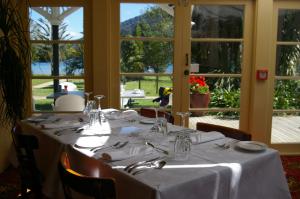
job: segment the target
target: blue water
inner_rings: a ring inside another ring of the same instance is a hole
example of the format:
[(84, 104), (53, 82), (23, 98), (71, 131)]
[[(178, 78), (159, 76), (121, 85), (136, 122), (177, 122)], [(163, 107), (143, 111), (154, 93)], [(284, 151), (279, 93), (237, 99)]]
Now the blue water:
[[(51, 75), (51, 63), (49, 62), (36, 62), (31, 64), (31, 70), (33, 75)], [(65, 66), (64, 62), (60, 62), (59, 65), (59, 71), (60, 75), (66, 75), (65, 68), (66, 70), (66, 64)], [(76, 71), (75, 74), (78, 75), (80, 74), (80, 71)]]
[[(51, 63), (49, 62), (35, 62), (37, 63), (32, 63), (31, 68), (32, 74), (35, 75), (51, 75)], [(63, 62), (60, 62), (60, 66), (59, 71), (60, 75), (66, 75), (66, 74), (65, 70), (66, 66)], [(171, 74), (172, 72), (173, 74), (173, 66), (172, 64), (168, 64), (167, 69), (166, 67), (165, 73)], [(78, 72), (75, 72), (76, 75), (80, 74), (79, 70)]]

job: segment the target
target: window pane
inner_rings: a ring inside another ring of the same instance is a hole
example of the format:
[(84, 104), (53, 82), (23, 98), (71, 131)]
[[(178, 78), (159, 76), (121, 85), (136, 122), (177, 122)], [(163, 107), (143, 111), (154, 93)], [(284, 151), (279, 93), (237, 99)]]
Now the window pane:
[(276, 75), (279, 76), (299, 76), (300, 74), (300, 45), (291, 45), (287, 46), (283, 45), (279, 45), (278, 47), (277, 45), (276, 65)]
[(53, 35), (57, 35), (57, 39), (62, 40), (72, 40), (83, 39), (83, 8), (73, 7), (32, 7), (29, 11), (31, 20), (30, 27), (30, 36), (31, 40), (54, 40)]
[(141, 37), (173, 37), (174, 33), (174, 26), (173, 22), (174, 18), (174, 6), (171, 4), (152, 4), (130, 3), (121, 3), (120, 14), (120, 23), (121, 30), (120, 34), (124, 37), (130, 37), (134, 36)]
[[(240, 85), (241, 83), (240, 78), (226, 77), (207, 77), (190, 75), (190, 108), (240, 108)], [(238, 112), (222, 112), (219, 115), (237, 116)], [(195, 77), (200, 77), (202, 83), (191, 80)], [(202, 93), (200, 88), (205, 87), (207, 84), (209, 89)], [(196, 86), (200, 89), (195, 89)]]
[[(59, 52), (58, 56), (52, 56), (56, 53), (52, 50), (55, 45), (41, 44), (32, 44), (32, 62), (31, 69), (33, 75), (46, 75), (48, 76), (53, 75), (57, 76), (66, 75), (71, 76), (75, 75), (79, 76), (83, 75), (84, 71), (83, 60), (83, 44), (55, 44), (58, 46)], [(57, 60), (58, 66), (55, 66), (55, 60)]]
[(226, 5), (218, 6), (210, 5), (194, 5), (192, 13), (192, 22), (191, 20), (192, 29), (191, 36), (194, 38), (243, 38), (243, 30), (244, 10), (244, 6)]
[(234, 73), (238, 74), (241, 73), (242, 51), (243, 51), (241, 43), (225, 42), (218, 42), (220, 43), (214, 42), (192, 42), (192, 64), (199, 64), (199, 69), (198, 69), (200, 73)]
[(277, 33), (278, 41), (300, 41), (300, 10), (288, 9), (281, 9), (279, 10), (278, 21), (278, 28)]
[(173, 42), (164, 42), (142, 41), (122, 41), (121, 46), (121, 58), (120, 62), (121, 68), (121, 72), (131, 73), (135, 73), (139, 72), (144, 73), (173, 73)]
[[(32, 79), (32, 92), (33, 96), (34, 110), (39, 111), (52, 111), (52, 104), (54, 104), (56, 98), (62, 95), (69, 94), (84, 96), (84, 80), (82, 79), (52, 80), (54, 79)], [(54, 81), (58, 81), (59, 86), (61, 91), (55, 92), (53, 87)]]
[[(132, 108), (147, 107), (151, 107), (156, 106), (161, 103), (167, 103), (170, 107), (172, 104), (171, 100), (170, 100), (169, 95), (173, 86), (172, 77), (166, 76), (162, 77), (148, 76), (138, 76), (134, 77), (126, 76), (121, 76), (121, 108), (125, 108), (127, 107)], [(160, 95), (165, 97), (161, 101), (158, 99)], [(158, 102), (153, 102), (154, 98), (158, 100)], [(168, 88), (165, 90), (162, 88)], [(169, 101), (163, 101), (168, 99)]]
[(300, 109), (300, 80), (276, 80), (275, 83), (274, 99), (273, 104), (273, 108), (276, 109)]

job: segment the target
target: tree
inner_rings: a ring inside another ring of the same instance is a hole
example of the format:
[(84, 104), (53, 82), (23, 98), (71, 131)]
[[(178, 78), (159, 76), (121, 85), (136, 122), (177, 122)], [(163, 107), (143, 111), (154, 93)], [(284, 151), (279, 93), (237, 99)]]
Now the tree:
[[(171, 42), (153, 41), (148, 41), (133, 40), (129, 41), (123, 41), (121, 45), (121, 72), (142, 72), (148, 68), (153, 68), (155, 73), (161, 73), (165, 71), (168, 65), (173, 62), (173, 46)], [(127, 30), (127, 34), (126, 37), (132, 37), (132, 35), (139, 37), (173, 37), (173, 17), (167, 13), (157, 6), (155, 6), (147, 9), (143, 15), (141, 15), (135, 23), (134, 31)], [(156, 78), (156, 89), (158, 92), (158, 75)]]

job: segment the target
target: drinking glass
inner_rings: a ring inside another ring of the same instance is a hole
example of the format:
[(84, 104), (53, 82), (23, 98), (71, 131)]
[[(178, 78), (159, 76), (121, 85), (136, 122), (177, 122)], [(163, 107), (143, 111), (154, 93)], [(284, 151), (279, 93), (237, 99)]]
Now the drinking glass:
[(101, 99), (102, 99), (106, 96), (102, 95), (95, 95), (94, 98), (98, 101), (98, 105), (99, 119), (100, 124), (102, 124), (102, 119), (103, 117), (103, 122), (105, 122), (105, 118), (102, 112), (101, 107)]
[(181, 118), (181, 126), (184, 127), (186, 126), (186, 119), (189, 115), (190, 116), (191, 113), (189, 112), (177, 112), (176, 115), (179, 115)]
[(189, 134), (184, 132), (178, 132), (175, 139), (174, 150), (174, 156), (175, 160), (181, 160), (179, 161), (186, 160), (190, 157), (189, 156), (191, 149), (191, 140)]
[(89, 115), (90, 111), (96, 106), (96, 102), (93, 100), (88, 100), (84, 109), (83, 112), (85, 115)]
[(101, 111), (101, 99), (102, 99), (106, 96), (102, 95), (95, 95), (94, 98), (97, 99), (98, 103), (98, 110)]
[(86, 103), (86, 105), (89, 100), (91, 98), (89, 96), (93, 93), (91, 92), (85, 92), (84, 95), (85, 95)]
[(84, 109), (83, 112), (85, 115), (88, 115), (89, 112), (91, 107), (90, 108), (91, 104), (91, 103), (89, 99), (90, 97), (89, 96), (93, 93), (91, 92), (85, 92), (84, 94), (85, 96), (86, 104)]
[(161, 117), (160, 116), (157, 120), (159, 131), (159, 133), (164, 134), (162, 135), (166, 136), (168, 132), (168, 128), (167, 123), (168, 123), (166, 118)]

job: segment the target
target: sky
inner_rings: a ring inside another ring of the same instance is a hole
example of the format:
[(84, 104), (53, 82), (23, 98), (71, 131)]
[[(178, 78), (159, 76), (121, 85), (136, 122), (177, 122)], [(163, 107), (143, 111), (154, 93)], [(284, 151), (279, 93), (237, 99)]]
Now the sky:
[[(83, 31), (83, 8), (81, 8), (67, 17), (65, 18), (64, 23), (68, 24), (68, 28), (67, 29), (68, 33), (72, 36), (72, 39), (78, 39), (82, 37), (81, 31), (82, 33)], [(133, 18), (142, 14), (146, 9), (147, 8), (153, 6), (153, 4), (131, 3), (121, 3), (120, 8), (120, 22), (123, 22), (131, 18)], [(30, 10), (31, 15), (31, 19), (35, 20), (35, 21), (43, 17), (35, 11), (34, 10)]]
[(120, 10), (120, 21), (123, 22), (129, 19), (137, 16), (142, 14), (146, 9), (147, 8), (153, 6), (153, 4), (149, 4), (135, 3), (121, 3)]

